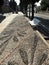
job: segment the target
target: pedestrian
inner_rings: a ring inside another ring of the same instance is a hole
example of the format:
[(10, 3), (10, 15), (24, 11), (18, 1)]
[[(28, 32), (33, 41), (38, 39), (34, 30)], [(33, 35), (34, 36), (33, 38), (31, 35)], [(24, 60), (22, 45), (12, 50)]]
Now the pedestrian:
[(9, 4), (10, 8), (10, 10), (14, 13), (16, 13), (16, 10), (17, 4), (14, 0), (10, 0)]

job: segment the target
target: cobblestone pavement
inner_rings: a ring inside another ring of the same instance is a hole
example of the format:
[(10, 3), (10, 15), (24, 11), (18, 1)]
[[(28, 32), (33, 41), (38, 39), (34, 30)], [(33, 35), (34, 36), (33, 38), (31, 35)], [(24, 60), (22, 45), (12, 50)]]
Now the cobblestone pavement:
[(20, 15), (21, 16), (18, 16), (14, 19), (12, 23), (10, 23), (6, 29), (0, 34), (0, 65), (49, 65), (49, 48), (47, 48), (47, 47), (44, 43), (38, 36), (34, 30), (33, 30), (28, 22), (28, 21), (25, 17)]

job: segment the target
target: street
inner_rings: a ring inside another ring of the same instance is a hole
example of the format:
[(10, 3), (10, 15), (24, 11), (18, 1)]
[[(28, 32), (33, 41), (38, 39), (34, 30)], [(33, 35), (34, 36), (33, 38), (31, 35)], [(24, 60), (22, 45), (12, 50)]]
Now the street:
[(34, 13), (35, 18), (36, 17), (40, 17), (45, 19), (49, 19), (49, 12), (48, 14), (40, 13)]

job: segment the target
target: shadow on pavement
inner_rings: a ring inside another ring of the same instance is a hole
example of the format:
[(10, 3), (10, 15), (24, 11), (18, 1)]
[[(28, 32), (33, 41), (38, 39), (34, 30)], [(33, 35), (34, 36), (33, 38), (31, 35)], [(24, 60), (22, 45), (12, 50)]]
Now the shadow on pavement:
[(0, 24), (6, 17), (7, 16), (0, 15)]

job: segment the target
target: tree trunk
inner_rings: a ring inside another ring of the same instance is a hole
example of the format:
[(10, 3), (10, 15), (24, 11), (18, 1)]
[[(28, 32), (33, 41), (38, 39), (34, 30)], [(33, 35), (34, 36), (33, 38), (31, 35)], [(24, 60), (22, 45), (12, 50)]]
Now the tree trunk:
[(34, 4), (32, 4), (32, 15), (31, 19), (33, 20), (34, 16)]
[(29, 19), (30, 17), (30, 4), (29, 6)]

